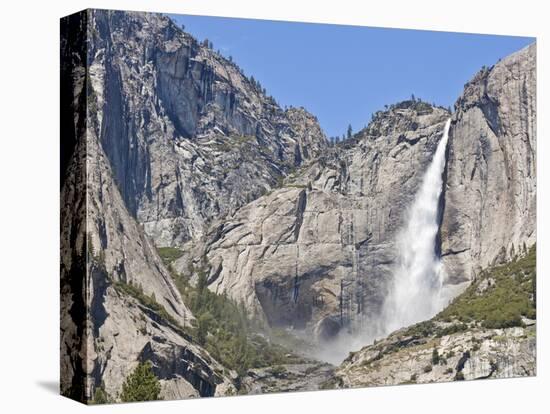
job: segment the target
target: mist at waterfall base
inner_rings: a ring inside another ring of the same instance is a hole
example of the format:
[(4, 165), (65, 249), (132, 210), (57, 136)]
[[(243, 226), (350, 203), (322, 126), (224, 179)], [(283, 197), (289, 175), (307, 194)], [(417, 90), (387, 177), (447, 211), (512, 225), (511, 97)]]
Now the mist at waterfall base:
[(347, 357), (350, 351), (355, 351), (396, 330), (433, 317), (445, 306), (450, 298), (444, 293), (442, 288), (445, 276), (441, 261), (436, 252), (437, 235), (439, 228), (438, 216), (439, 204), (443, 183), (443, 176), (446, 160), (445, 156), (451, 120), (446, 122), (443, 134), (432, 160), (422, 179), (421, 185), (410, 208), (406, 212), (405, 226), (398, 235), (395, 243), (398, 258), (381, 313), (375, 320), (363, 321), (360, 326), (352, 327), (351, 331), (342, 332), (330, 342), (322, 345), (315, 353), (317, 358), (337, 364)]

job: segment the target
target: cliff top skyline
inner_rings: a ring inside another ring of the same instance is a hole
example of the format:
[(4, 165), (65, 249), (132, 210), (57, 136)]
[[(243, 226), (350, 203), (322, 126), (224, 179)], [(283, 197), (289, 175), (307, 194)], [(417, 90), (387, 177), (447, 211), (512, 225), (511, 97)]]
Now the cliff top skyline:
[(452, 107), (467, 81), (483, 66), (492, 66), (500, 59), (536, 41), (530, 37), (459, 33), (276, 21), (169, 14), (170, 18), (179, 26), (184, 25), (186, 31), (201, 41), (207, 39), (213, 43), (213, 48), (239, 65), (247, 76), (254, 76), (282, 106), (303, 106), (317, 116), (326, 136), (343, 136), (351, 123), (354, 133), (364, 127), (371, 118), (371, 114), (389, 104), (408, 99), (412, 94), (427, 102)]

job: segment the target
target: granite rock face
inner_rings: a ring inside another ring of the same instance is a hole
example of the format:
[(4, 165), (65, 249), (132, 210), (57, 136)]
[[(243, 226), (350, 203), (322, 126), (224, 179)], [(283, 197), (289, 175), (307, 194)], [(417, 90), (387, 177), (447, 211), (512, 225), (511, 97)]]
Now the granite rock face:
[[(289, 327), (300, 330), (306, 329), (323, 339), (329, 339), (337, 335), (341, 328), (358, 329), (357, 321), (366, 326), (375, 324), (397, 252), (394, 246), (395, 236), (402, 226), (407, 207), (411, 202), (442, 135), (445, 122), (451, 115), (445, 110), (423, 103), (408, 101), (394, 106), (386, 112), (380, 112), (370, 125), (348, 142), (327, 151), (318, 159), (307, 164), (286, 179), (282, 187), (244, 206), (214, 229), (207, 239), (204, 254), (210, 267), (209, 280), (211, 289), (219, 293), (226, 292), (237, 301), (245, 303), (252, 313), (268, 322), (270, 326)], [(179, 261), (180, 269), (185, 272), (186, 257)]]
[[(523, 376), (531, 376), (536, 374), (536, 340), (534, 327), (502, 329), (482, 329), (478, 328), (437, 338), (420, 338), (400, 337), (398, 332), (348, 357), (336, 371), (333, 384), (342, 388), (419, 383), (424, 383), (495, 378), (509, 378)], [(434, 363), (434, 349), (436, 349), (438, 362)]]
[(274, 99), (268, 96), (258, 82), (245, 76), (238, 66), (181, 30), (166, 16), (155, 14), (90, 10), (90, 46), (89, 59), (93, 108), (99, 111), (98, 121), (99, 137), (112, 166), (115, 180), (130, 212), (157, 246), (177, 246), (187, 241), (199, 238), (213, 218), (222, 217), (270, 190), (292, 169), (317, 156), (326, 145), (326, 139), (315, 118), (302, 108), (281, 109)]
[(105, 96), (96, 88), (105, 79), (94, 64), (86, 70), (90, 51), (73, 38), (89, 31), (92, 12), (84, 12), (63, 20), (61, 54), (65, 63), (62, 90), (62, 128), (64, 143), (61, 173), (61, 392), (83, 402), (89, 402), (100, 385), (114, 399), (119, 392), (126, 377), (140, 361), (153, 361), (153, 371), (161, 379), (164, 396), (217, 395), (235, 391), (230, 371), (226, 371), (184, 332), (194, 317), (186, 306), (151, 242), (131, 212), (121, 194), (111, 162), (104, 150), (101, 135), (107, 114), (96, 106)]
[[(317, 159), (303, 166), (286, 179), (283, 187), (243, 207), (213, 231), (204, 250), (209, 263), (211, 288), (217, 292), (227, 292), (237, 300), (244, 302), (254, 314), (264, 317), (270, 325), (312, 330), (319, 338), (332, 338), (343, 328), (376, 331), (376, 321), (386, 293), (387, 283), (394, 270), (396, 256), (395, 239), (440, 137), (448, 113), (440, 108), (405, 102), (379, 114), (366, 129), (335, 149), (329, 148)], [(445, 285), (451, 298), (461, 292), (480, 270), (492, 264), (508, 260), (532, 245), (536, 238), (536, 210), (535, 51), (534, 45), (504, 59), (492, 68), (483, 70), (468, 84), (457, 102), (450, 132), (440, 209), (442, 218), (436, 251), (442, 256), (446, 276)]]
[[(61, 392), (88, 402), (100, 385), (111, 397), (119, 393), (125, 378), (140, 361), (150, 361), (161, 383), (163, 399), (234, 394), (239, 387), (248, 392), (319, 389), (333, 374), (333, 367), (313, 361), (285, 366), (285, 370), (263, 367), (249, 371), (241, 378), (218, 362), (188, 334), (195, 319), (157, 252), (158, 247), (178, 247), (183, 255), (170, 266), (194, 283), (204, 271), (209, 289), (243, 304), (251, 316), (270, 328), (284, 328), (315, 343), (329, 343), (346, 332), (368, 344), (379, 331), (380, 315), (398, 257), (396, 240), (440, 140), (447, 118), (452, 117), (440, 206), (441, 224), (434, 252), (442, 258), (447, 277), (444, 285), (458, 295), (483, 269), (522, 254), (536, 241), (536, 168), (535, 45), (528, 47), (479, 72), (467, 85), (453, 112), (415, 100), (400, 102), (376, 113), (367, 127), (339, 145), (330, 146), (315, 117), (302, 108), (282, 109), (252, 77), (246, 77), (237, 65), (178, 28), (169, 18), (157, 14), (92, 10), (67, 18), (62, 26), (61, 126), (64, 144), (61, 156)], [(338, 370), (336, 387), (409, 382), (431, 382), (455, 378), (458, 372), (466, 379), (534, 374), (535, 328), (530, 326), (491, 330), (476, 326), (441, 337), (419, 338), (404, 347), (407, 351), (387, 354), (382, 350), (401, 348), (403, 339), (399, 331), (351, 356)], [(425, 370), (434, 345), (447, 355), (448, 365)]]
[[(97, 144), (93, 129), (88, 129), (87, 138), (70, 169), (86, 170), (82, 182), (69, 170), (70, 181), (66, 181), (62, 194), (65, 203), (63, 218), (62, 256), (61, 271), (62, 311), (62, 364), (61, 391), (81, 400), (88, 401), (97, 387), (103, 386), (106, 392), (114, 398), (120, 391), (125, 378), (140, 361), (153, 361), (154, 372), (162, 380), (164, 396), (217, 395), (234, 389), (233, 379), (225, 374), (223, 368), (190, 338), (184, 331), (194, 317), (184, 304), (168, 273), (150, 242), (126, 209), (116, 186), (112, 181), (107, 159)], [(127, 292), (133, 291), (129, 287), (139, 288), (143, 295), (155, 298), (156, 308)], [(74, 205), (81, 206), (83, 210), (71, 211)]]
[(322, 385), (331, 379), (334, 373), (334, 367), (326, 363), (311, 361), (298, 364), (289, 364), (272, 367), (255, 369), (250, 371), (243, 382), (243, 386), (246, 390), (247, 394), (260, 394), (278, 392), (314, 391), (321, 389)]
[(489, 69), (483, 69), (465, 86), (465, 90), (457, 102), (450, 134), (444, 199), (445, 203), (441, 228), (441, 248), (450, 283), (457, 284), (470, 281), (480, 270), (491, 264), (506, 261), (536, 241), (536, 45), (534, 44), (505, 58)]

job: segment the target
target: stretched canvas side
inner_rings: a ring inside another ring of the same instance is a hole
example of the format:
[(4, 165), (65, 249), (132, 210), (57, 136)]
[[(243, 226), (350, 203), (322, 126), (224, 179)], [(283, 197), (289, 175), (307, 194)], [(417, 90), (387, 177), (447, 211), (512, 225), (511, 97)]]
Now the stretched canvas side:
[(81, 402), (87, 402), (92, 392), (89, 381), (89, 326), (88, 242), (87, 219), (87, 142), (86, 138), (88, 123), (87, 105), (88, 71), (87, 41), (88, 11), (84, 11), (62, 18), (60, 22), (60, 123), (61, 139), (60, 158), (60, 183), (61, 187), (60, 202), (61, 225), (60, 232), (61, 264), (60, 273), (61, 306), (60, 313), (60, 390), (63, 395)]

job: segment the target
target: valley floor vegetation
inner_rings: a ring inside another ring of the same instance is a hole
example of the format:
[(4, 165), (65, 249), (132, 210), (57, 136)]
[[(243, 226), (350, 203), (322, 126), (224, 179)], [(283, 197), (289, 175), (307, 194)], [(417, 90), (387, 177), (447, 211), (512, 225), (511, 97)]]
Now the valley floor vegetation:
[(304, 359), (295, 354), (282, 345), (274, 342), (271, 337), (269, 329), (248, 316), (244, 305), (236, 302), (224, 294), (219, 295), (209, 290), (207, 286), (207, 275), (202, 268), (197, 269), (198, 277), (196, 283), (191, 284), (189, 278), (174, 271), (169, 263), (173, 257), (178, 256), (171, 250), (161, 249), (159, 253), (164, 261), (168, 261), (168, 267), (177, 287), (186, 303), (195, 317), (194, 326), (190, 331), (191, 336), (224, 366), (235, 371), (239, 377), (244, 377), (249, 369), (276, 366), (287, 363), (297, 363)]

